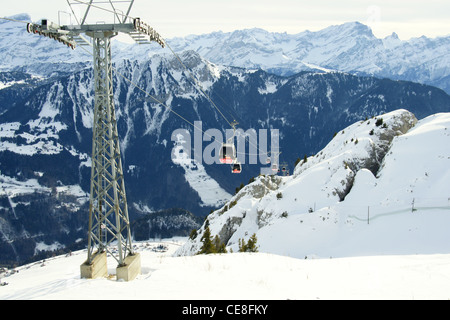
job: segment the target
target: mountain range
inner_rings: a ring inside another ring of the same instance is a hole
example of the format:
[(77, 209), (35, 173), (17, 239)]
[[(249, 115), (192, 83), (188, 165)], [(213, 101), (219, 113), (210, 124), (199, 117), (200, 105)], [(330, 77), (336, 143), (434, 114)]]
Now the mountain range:
[[(279, 75), (291, 75), (303, 71), (335, 71), (416, 82), (436, 86), (450, 93), (450, 35), (433, 38), (424, 36), (401, 41), (395, 32), (384, 39), (377, 38), (369, 27), (359, 22), (349, 22), (339, 25), (335, 25), (315, 32), (305, 31), (297, 34), (273, 33), (258, 28), (187, 36), (182, 38), (166, 39), (167, 44), (176, 52), (193, 50), (209, 61), (220, 65), (233, 66), (249, 69), (260, 69)], [(90, 61), (89, 53), (81, 49), (71, 52), (49, 39), (42, 39), (22, 32), (25, 26), (0, 21), (2, 38), (0, 42), (0, 71), (15, 69), (47, 74), (56, 68), (70, 72), (77, 68), (86, 66), (86, 61)], [(157, 45), (145, 46), (138, 46), (116, 42), (114, 48), (114, 56), (116, 60), (128, 59), (147, 60), (154, 54), (168, 53), (168, 49), (160, 49)], [(18, 20), (30, 21), (29, 15), (23, 14), (12, 17)], [(14, 48), (14, 54), (10, 54), (10, 48)], [(60, 63), (54, 65), (55, 60)]]
[[(193, 159), (187, 163), (174, 162), (172, 155), (176, 143), (172, 135), (176, 130), (185, 129), (194, 137), (193, 121), (201, 121), (203, 130), (215, 129), (225, 134), (231, 120), (237, 120), (242, 130), (278, 129), (282, 160), (293, 171), (295, 162), (304, 157), (316, 154), (325, 147), (333, 136), (349, 125), (400, 108), (409, 110), (419, 120), (440, 112), (450, 112), (450, 96), (441, 89), (422, 83), (383, 78), (367, 69), (339, 66), (337, 61), (363, 65), (367, 63), (356, 51), (370, 52), (372, 45), (369, 29), (357, 22), (328, 28), (318, 33), (302, 33), (296, 37), (284, 34), (271, 34), (257, 29), (173, 39), (169, 41), (188, 70), (170, 53), (163, 52), (152, 46), (132, 46), (115, 42), (114, 47), (114, 92), (130, 216), (132, 220), (144, 219), (149, 226), (158, 224), (157, 214), (164, 217), (168, 227), (141, 229), (137, 232), (153, 237), (174, 228), (175, 221), (180, 222), (181, 235), (186, 235), (188, 228), (200, 227), (200, 222), (189, 213), (202, 217), (228, 203), (237, 189), (258, 175), (267, 164), (248, 165), (249, 153), (240, 175), (231, 174), (229, 166), (201, 163)], [(74, 51), (61, 46), (52, 40), (27, 34), (24, 25), (10, 22), (0, 22), (0, 179), (2, 186), (0, 201), (1, 261), (12, 264), (26, 261), (47, 248), (78, 248), (84, 246), (86, 234), (93, 113), (93, 75), (89, 54), (80, 48)], [(424, 50), (414, 38), (408, 42), (411, 57), (428, 52), (427, 66), (434, 70), (434, 75), (447, 72), (440, 66), (448, 55), (437, 56), (446, 45), (445, 38), (427, 39), (430, 49)], [(284, 53), (294, 56), (295, 48), (305, 51), (289, 64), (280, 64), (280, 44), (284, 43)], [(394, 66), (391, 70), (411, 70), (401, 59), (385, 59)], [(312, 46), (295, 39), (303, 39), (309, 34)], [(28, 15), (17, 15), (16, 20), (30, 20)], [(202, 149), (211, 144), (203, 135)], [(391, 77), (398, 78), (411, 71), (403, 71)], [(434, 67), (429, 66), (432, 56), (436, 58)], [(445, 81), (444, 75), (433, 80)], [(197, 78), (198, 83), (193, 81), (190, 72)], [(180, 208), (169, 214), (165, 210)], [(212, 106), (209, 98), (215, 101), (216, 107)], [(322, 61), (311, 59), (322, 56)], [(199, 90), (199, 84), (208, 95)], [(281, 37), (292, 38), (283, 42)]]
[(261, 29), (256, 29), (239, 30), (227, 33), (218, 32), (204, 35), (196, 35), (172, 39), (169, 43), (175, 51), (194, 50), (211, 62), (248, 68), (258, 68), (281, 75), (289, 75), (303, 71), (333, 70), (350, 73), (367, 75), (398, 80), (405, 80), (433, 85), (443, 89), (449, 92), (450, 88), (450, 56), (449, 52), (450, 42), (450, 35), (431, 39), (424, 36), (401, 41), (395, 33), (383, 39), (376, 38), (369, 27), (358, 22), (351, 22), (340, 25), (331, 26), (317, 32), (305, 31), (297, 34), (277, 33), (271, 33)]

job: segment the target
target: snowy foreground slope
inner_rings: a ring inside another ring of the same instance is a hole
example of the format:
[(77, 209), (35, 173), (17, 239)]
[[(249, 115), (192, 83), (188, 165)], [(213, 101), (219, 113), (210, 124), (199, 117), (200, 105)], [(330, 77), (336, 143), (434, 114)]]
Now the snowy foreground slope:
[[(79, 266), (86, 258), (86, 251), (75, 252), (70, 256), (62, 256), (18, 268), (19, 272), (1, 279), (9, 284), (0, 288), (0, 300), (20, 299), (24, 300), (39, 299), (81, 299), (85, 300), (110, 299), (201, 300), (242, 300), (329, 299), (450, 299), (450, 255), (416, 255), (360, 257), (329, 259), (298, 259), (263, 253), (240, 253), (213, 255), (203, 255), (188, 257), (175, 257), (171, 255), (181, 244), (172, 241), (166, 243), (170, 249), (164, 253), (151, 251), (159, 244), (142, 242), (138, 244), (142, 259), (142, 274), (132, 282), (115, 282), (115, 261), (108, 260), (111, 277), (93, 280), (80, 279)], [(181, 314), (181, 310), (169, 310), (176, 314)]]
[[(399, 110), (356, 123), (339, 132), (325, 148), (316, 155), (300, 162), (291, 177), (262, 176), (239, 192), (222, 208), (210, 214), (207, 218), (212, 237), (218, 236), (228, 249), (238, 251), (239, 239), (248, 240), (252, 234), (256, 233), (260, 251), (298, 258), (318, 257), (322, 258), (394, 254), (423, 254), (450, 253), (450, 173), (450, 114), (445, 113), (433, 115), (418, 122), (413, 114), (405, 110)], [(206, 221), (195, 239), (191, 239), (177, 251), (177, 255), (189, 255), (197, 253), (202, 245), (201, 238), (205, 229)]]

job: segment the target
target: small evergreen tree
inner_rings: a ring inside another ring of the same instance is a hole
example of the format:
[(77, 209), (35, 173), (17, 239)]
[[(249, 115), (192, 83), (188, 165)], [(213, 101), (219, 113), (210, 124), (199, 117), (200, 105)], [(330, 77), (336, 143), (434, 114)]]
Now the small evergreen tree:
[(216, 248), (213, 242), (212, 243), (210, 228), (209, 230), (209, 226), (207, 226), (202, 236), (201, 241), (203, 244), (198, 254), (205, 254), (216, 253)]
[(382, 125), (383, 124), (383, 120), (384, 119), (381, 118), (377, 119), (375, 124), (377, 127)]
[(244, 239), (239, 239), (239, 252), (258, 252), (258, 247), (256, 246), (257, 240), (256, 234), (253, 234), (250, 238), (246, 244)]
[(243, 187), (244, 189), (244, 184), (242, 183), (241, 182), (240, 186), (235, 189), (235, 194), (237, 194)]
[(227, 253), (226, 247), (225, 245), (220, 239), (217, 234), (212, 240), (211, 232), (209, 228), (209, 226), (206, 226), (205, 230), (201, 239), (201, 241), (203, 244), (198, 254), (208, 254), (223, 253)]
[(239, 239), (239, 252), (246, 252), (246, 245), (244, 240), (243, 239)]
[(256, 246), (257, 240), (256, 234), (253, 234), (248, 241), (247, 246), (247, 252), (258, 252), (258, 247)]
[(190, 234), (189, 239), (193, 240), (197, 237), (197, 233), (198, 234), (196, 229), (192, 229), (194, 230), (191, 230)]

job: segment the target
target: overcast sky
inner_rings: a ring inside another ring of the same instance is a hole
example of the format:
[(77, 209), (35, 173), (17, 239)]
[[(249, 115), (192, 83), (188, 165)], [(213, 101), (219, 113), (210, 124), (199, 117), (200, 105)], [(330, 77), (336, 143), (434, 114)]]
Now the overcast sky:
[[(381, 38), (396, 32), (402, 40), (425, 35), (429, 37), (441, 36), (450, 34), (450, 0), (315, 0), (311, 1), (299, 0), (136, 0), (130, 15), (134, 17), (140, 17), (152, 26), (165, 38), (222, 31), (227, 32), (239, 29), (259, 27), (272, 32), (285, 32), (293, 34), (307, 30), (316, 31), (331, 25), (341, 24), (345, 22), (356, 21), (369, 25), (376, 36)], [(9, 16), (20, 13), (29, 13), (34, 21), (45, 17), (58, 23), (58, 11), (70, 11), (66, 0), (0, 0), (0, 16)], [(85, 7), (82, 3), (74, 6), (77, 14), (83, 12)], [(91, 11), (92, 17), (101, 15)], [(63, 12), (60, 19), (65, 19)]]

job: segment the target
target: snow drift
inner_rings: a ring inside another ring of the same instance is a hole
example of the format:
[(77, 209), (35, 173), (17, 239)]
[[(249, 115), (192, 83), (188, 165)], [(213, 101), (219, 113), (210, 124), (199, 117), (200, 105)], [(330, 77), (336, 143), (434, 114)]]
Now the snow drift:
[[(5, 274), (0, 272), (1, 282), (8, 284), (0, 288), (0, 300), (55, 300), (70, 299), (89, 300), (108, 299), (197, 300), (239, 300), (332, 299), (449, 299), (450, 285), (448, 274), (450, 255), (391, 256), (387, 257), (368, 257), (304, 260), (263, 253), (241, 253), (184, 257), (171, 257), (171, 253), (179, 247), (179, 242), (167, 241), (163, 244), (169, 248), (168, 252), (159, 252), (160, 243), (147, 242), (136, 243), (142, 259), (142, 273), (133, 282), (115, 282), (115, 265), (111, 262), (110, 278), (90, 280), (80, 279), (79, 266), (86, 257), (86, 251), (75, 252), (70, 255), (57, 257), (18, 268)], [(166, 314), (172, 313), (175, 317), (181, 315), (182, 309), (171, 301), (170, 308), (163, 309)], [(275, 309), (279, 312), (284, 310), (270, 305), (273, 313)], [(190, 305), (188, 300), (184, 306)]]

